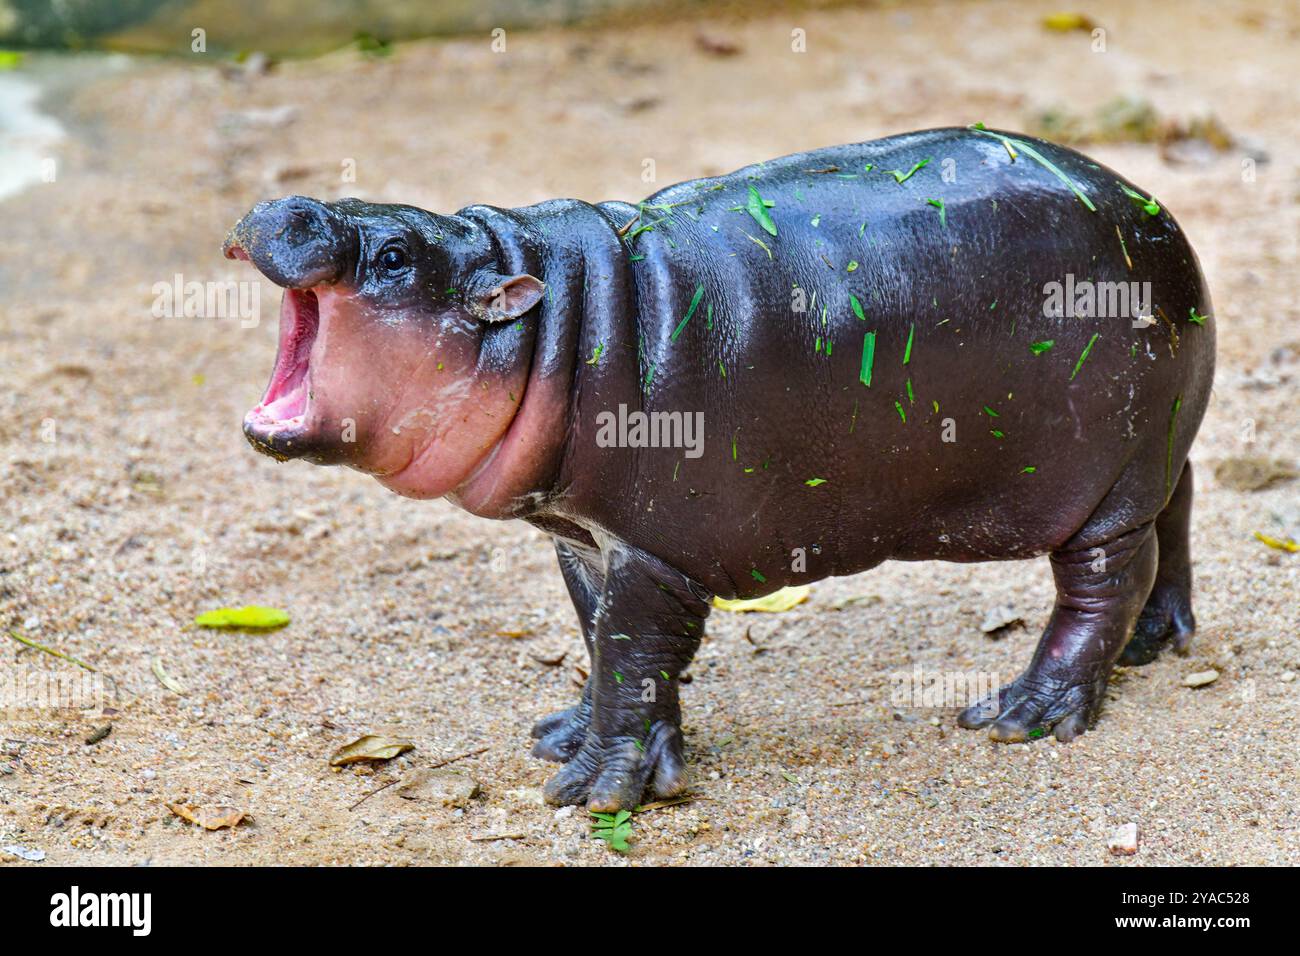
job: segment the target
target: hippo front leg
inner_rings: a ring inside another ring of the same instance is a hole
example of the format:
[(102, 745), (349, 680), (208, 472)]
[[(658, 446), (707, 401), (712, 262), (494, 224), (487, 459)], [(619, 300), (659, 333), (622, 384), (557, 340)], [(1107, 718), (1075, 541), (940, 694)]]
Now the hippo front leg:
[[(555, 538), (555, 546), (560, 569), (579, 621), (580, 630), (590, 659), (594, 659), (595, 617), (603, 582), (599, 553)], [(587, 680), (579, 701), (575, 706), (543, 718), (532, 727), (531, 735), (538, 740), (531, 751), (534, 757), (559, 762), (569, 761), (585, 740), (590, 723), (592, 707), (591, 680)]]
[(661, 560), (631, 547), (616, 545), (606, 552), (605, 582), (597, 609), (591, 678), (591, 722), (584, 742), (565, 767), (545, 785), (545, 799), (554, 804), (586, 803), (591, 811), (609, 812), (636, 807), (648, 785), (659, 799), (677, 795), (687, 787), (680, 722), (678, 679), (699, 646), (710, 605), (707, 592)]

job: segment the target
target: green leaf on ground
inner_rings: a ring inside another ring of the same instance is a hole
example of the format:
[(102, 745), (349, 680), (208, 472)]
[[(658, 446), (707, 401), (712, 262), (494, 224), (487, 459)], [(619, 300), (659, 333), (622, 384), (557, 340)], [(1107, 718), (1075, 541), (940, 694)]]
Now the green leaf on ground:
[(260, 606), (247, 606), (240, 608), (222, 608), (200, 614), (193, 620), (197, 626), (212, 628), (242, 628), (266, 630), (282, 627), (289, 623), (290, 617), (288, 613), (280, 609)]
[(627, 810), (620, 810), (615, 814), (592, 812), (592, 837), (606, 842), (613, 851), (625, 853), (631, 849), (627, 839), (631, 834), (631, 812)]

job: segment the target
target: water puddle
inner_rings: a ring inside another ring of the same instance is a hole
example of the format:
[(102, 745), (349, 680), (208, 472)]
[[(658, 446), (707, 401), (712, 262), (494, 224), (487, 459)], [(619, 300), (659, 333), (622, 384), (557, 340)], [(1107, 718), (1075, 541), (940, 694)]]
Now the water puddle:
[(59, 122), (39, 109), (42, 90), (37, 82), (19, 72), (0, 73), (0, 201), (34, 183), (54, 181), (56, 167), (55, 148), (66, 132)]

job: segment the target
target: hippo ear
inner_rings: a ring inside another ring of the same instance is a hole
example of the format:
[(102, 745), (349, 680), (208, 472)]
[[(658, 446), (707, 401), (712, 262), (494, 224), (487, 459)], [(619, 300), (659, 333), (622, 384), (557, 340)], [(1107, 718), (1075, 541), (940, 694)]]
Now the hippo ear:
[(494, 322), (518, 318), (531, 309), (542, 297), (545, 287), (542, 281), (529, 274), (521, 274), (509, 277), (501, 277), (476, 297), (477, 312), (485, 321)]

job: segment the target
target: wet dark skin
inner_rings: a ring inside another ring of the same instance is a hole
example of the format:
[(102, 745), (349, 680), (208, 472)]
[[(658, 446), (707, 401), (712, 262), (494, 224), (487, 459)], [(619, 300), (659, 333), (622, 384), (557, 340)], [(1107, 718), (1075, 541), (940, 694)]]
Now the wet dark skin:
[[(410, 497), (442, 496), (480, 516), (524, 519), (551, 535), (591, 658), (591, 676), (578, 704), (535, 725), (535, 755), (565, 764), (544, 788), (548, 800), (608, 811), (678, 794), (688, 787), (677, 683), (703, 636), (712, 596), (747, 598), (896, 560), (990, 561), (1049, 556), (1057, 601), (1034, 656), (1021, 676), (957, 718), (998, 741), (1077, 736), (1096, 722), (1113, 665), (1149, 663), (1168, 644), (1182, 651), (1192, 635), (1189, 450), (1207, 404), (1214, 367), (1214, 317), (1195, 254), (1173, 217), (1139, 188), (1076, 152), (1014, 134), (947, 128), (801, 154), (667, 188), (639, 205), (558, 201), (512, 211), (476, 205), (451, 216), (348, 200), (327, 204), (295, 197), (257, 206), (232, 232), (225, 248), (289, 289), (311, 289), (360, 308), (378, 343), (398, 334), (439, 345), (402, 384), (404, 423), (427, 416), (435, 426), (395, 452), (387, 429), (374, 428), (346, 448), (325, 428), (246, 425), (254, 446), (280, 456), (354, 464)], [(621, 404), (625, 411), (703, 413), (703, 447), (636, 447), (597, 439)], [(1086, 306), (1077, 314), (1045, 314), (1048, 287), (1070, 276), (1077, 283), (1150, 283), (1150, 320)], [(393, 280), (381, 253), (393, 236), (402, 237), (402, 271)], [(473, 387), (447, 391), (431, 359)], [(411, 413), (412, 396), (427, 387), (444, 396)], [(453, 399), (459, 410), (451, 426), (437, 412)], [(481, 441), (448, 444), (481, 428)]]

